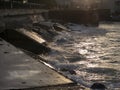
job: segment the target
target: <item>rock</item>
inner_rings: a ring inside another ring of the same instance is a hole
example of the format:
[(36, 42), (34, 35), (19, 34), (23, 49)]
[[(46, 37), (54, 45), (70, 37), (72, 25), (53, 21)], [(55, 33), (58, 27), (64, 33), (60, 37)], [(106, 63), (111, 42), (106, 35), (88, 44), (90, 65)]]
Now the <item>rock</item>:
[(107, 87), (103, 84), (99, 83), (95, 83), (91, 86), (91, 90), (105, 90), (106, 88)]
[(76, 75), (77, 74), (75, 70), (69, 70), (69, 73), (73, 75)]
[(57, 31), (63, 31), (68, 29), (62, 25), (58, 23), (54, 23), (53, 26), (53, 28)]

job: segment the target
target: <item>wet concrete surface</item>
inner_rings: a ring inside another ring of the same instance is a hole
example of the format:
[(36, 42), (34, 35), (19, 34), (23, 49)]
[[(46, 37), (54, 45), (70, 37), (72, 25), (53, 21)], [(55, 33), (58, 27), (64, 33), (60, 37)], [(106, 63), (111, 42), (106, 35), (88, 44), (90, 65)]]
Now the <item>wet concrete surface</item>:
[(39, 87), (48, 86), (61, 85), (68, 84), (73, 84), (73, 82), (60, 74), (53, 70), (48, 67), (41, 62), (39, 62), (30, 57), (20, 50), (16, 48), (12, 45), (8, 43), (2, 39), (0, 39), (0, 73), (0, 90), (12, 89), (21, 89), (30, 88)]

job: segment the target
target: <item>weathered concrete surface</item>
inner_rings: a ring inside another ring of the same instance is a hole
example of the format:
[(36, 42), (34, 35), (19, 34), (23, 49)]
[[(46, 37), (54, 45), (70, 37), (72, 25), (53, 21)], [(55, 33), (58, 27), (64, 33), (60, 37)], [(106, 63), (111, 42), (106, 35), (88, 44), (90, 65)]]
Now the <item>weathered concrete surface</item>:
[(10, 30), (12, 29), (4, 30), (6, 31), (0, 34), (2, 38), (3, 38), (7, 41), (11, 43), (17, 47), (18, 47), (25, 50), (29, 51), (36, 54), (48, 53), (50, 50), (50, 49), (46, 44), (45, 46), (46, 41), (38, 34), (35, 32), (34, 33), (31, 29), (27, 30), (29, 29), (20, 28), (22, 29), (16, 29)]
[(17, 49), (16, 48), (5, 41), (1, 39), (0, 40), (0, 90), (5, 89), (15, 89), (30, 88), (35, 87), (50, 86), (55, 85), (68, 84), (73, 83), (72, 81), (59, 74), (53, 70), (41, 63), (36, 61), (30, 57), (25, 54), (21, 51)]
[(42, 36), (41, 38), (40, 35), (35, 32), (28, 30), (27, 30), (23, 28), (16, 30), (18, 32), (32, 39), (40, 44), (47, 42), (43, 39), (42, 40)]

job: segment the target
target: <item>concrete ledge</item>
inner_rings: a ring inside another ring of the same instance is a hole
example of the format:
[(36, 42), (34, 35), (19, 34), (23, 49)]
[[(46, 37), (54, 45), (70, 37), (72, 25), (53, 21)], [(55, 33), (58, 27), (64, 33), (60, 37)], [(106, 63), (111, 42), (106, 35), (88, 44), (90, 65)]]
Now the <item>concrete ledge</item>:
[(32, 31), (33, 30), (22, 29), (24, 28), (20, 29), (14, 29), (10, 30), (12, 29), (9, 30), (9, 29), (5, 31), (5, 32), (0, 34), (2, 38), (3, 38), (17, 47), (18, 47), (25, 50), (32, 52), (36, 54), (48, 53), (51, 49), (45, 45), (46, 41), (38, 34)]
[(13, 46), (5, 41), (1, 39), (0, 40), (0, 73), (1, 71), (0, 78), (0, 90), (7, 89), (20, 89), (36, 87), (50, 86), (57, 85), (70, 84), (74, 83), (70, 80), (61, 75), (48, 67), (41, 63), (36, 61), (27, 55), (25, 54), (21, 51), (17, 49)]

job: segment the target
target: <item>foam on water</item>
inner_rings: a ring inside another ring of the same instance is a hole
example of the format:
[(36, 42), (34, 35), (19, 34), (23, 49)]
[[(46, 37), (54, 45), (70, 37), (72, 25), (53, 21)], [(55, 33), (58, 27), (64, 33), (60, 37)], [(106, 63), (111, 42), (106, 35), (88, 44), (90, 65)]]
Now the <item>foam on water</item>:
[(109, 24), (103, 23), (98, 27), (86, 27), (82, 25), (73, 24), (69, 24), (65, 25), (71, 30), (69, 31), (65, 31), (59, 32), (59, 35), (55, 37), (53, 42), (49, 43), (49, 47), (53, 48), (52, 49), (52, 51), (47, 55), (42, 55), (43, 58), (47, 60), (49, 64), (50, 64), (57, 70), (62, 73), (66, 76), (70, 78), (80, 84), (82, 84), (88, 87), (90, 87), (93, 83), (97, 82), (104, 83), (107, 87), (114, 88), (114, 90), (118, 88), (120, 88), (120, 60), (119, 62), (120, 54), (120, 28), (119, 23), (115, 23)]

